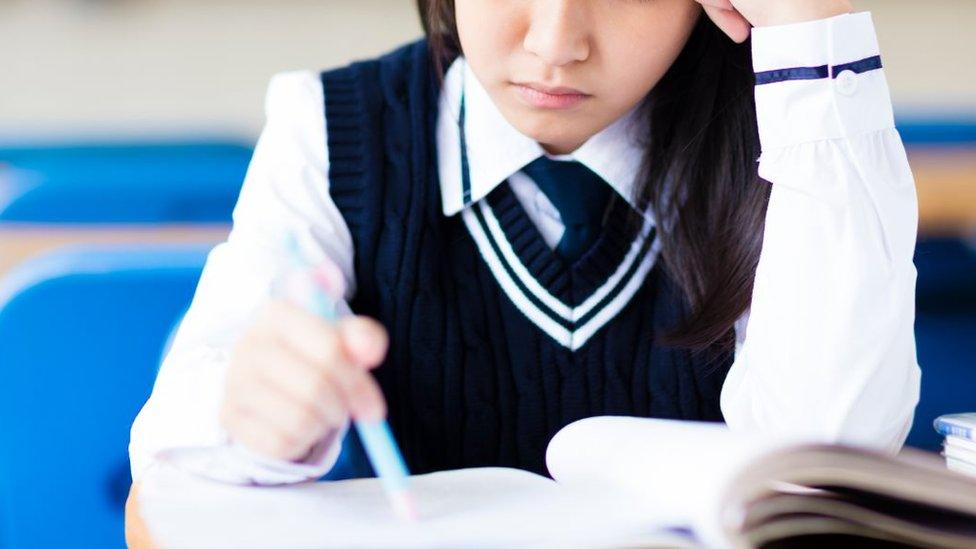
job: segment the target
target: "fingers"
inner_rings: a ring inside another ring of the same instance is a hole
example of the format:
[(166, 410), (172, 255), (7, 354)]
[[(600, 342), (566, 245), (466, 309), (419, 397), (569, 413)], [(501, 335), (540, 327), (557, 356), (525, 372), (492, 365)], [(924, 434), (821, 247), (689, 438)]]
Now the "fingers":
[(316, 388), (327, 382), (334, 386), (351, 416), (357, 419), (376, 420), (386, 416), (385, 400), (377, 383), (367, 370), (380, 364), (386, 354), (388, 342), (385, 328), (375, 320), (365, 317), (354, 317), (344, 318), (335, 325), (328, 324), (302, 310), (282, 310), (288, 317), (285, 327), (276, 331), (282, 347), (295, 354), (295, 361), (288, 361), (279, 351), (265, 358), (269, 362), (281, 363), (275, 366), (298, 368), (302, 366), (307, 372), (294, 372), (276, 377), (291, 380), (305, 379), (306, 388), (292, 386), (288, 389), (299, 397), (314, 398), (324, 396), (315, 394)]
[(331, 376), (338, 388), (350, 415), (357, 420), (375, 421), (384, 418), (387, 412), (385, 400), (377, 382), (365, 369), (350, 367), (342, 371), (337, 371)]
[(267, 307), (267, 311), (261, 316), (263, 325), (258, 328), (260, 332), (268, 335), (278, 344), (284, 345), (311, 362), (328, 364), (339, 360), (341, 351), (335, 331), (329, 323), (300, 307), (284, 301), (273, 301)]
[(280, 459), (290, 460), (302, 458), (312, 446), (333, 430), (341, 428), (349, 419), (378, 420), (386, 416), (386, 404), (379, 386), (369, 370), (381, 364), (387, 352), (388, 338), (385, 328), (375, 320), (364, 317), (348, 317), (333, 325), (285, 302), (272, 302), (262, 310), (257, 320), (236, 345), (232, 354), (225, 384), (225, 396), (221, 408), (221, 422), (233, 438), (255, 452)]
[(752, 27), (748, 20), (732, 7), (730, 0), (695, 0), (702, 5), (704, 10), (711, 20), (726, 34), (737, 43), (742, 43), (748, 39), (750, 35)]
[(345, 352), (347, 357), (352, 363), (371, 368), (378, 366), (382, 361), (386, 354), (388, 346), (388, 336), (384, 327), (377, 321), (368, 317), (358, 316), (343, 319), (338, 323), (338, 327)]
[(734, 6), (731, 2), (731, 0), (695, 0), (699, 3), (705, 6), (710, 6), (726, 10), (735, 10)]
[[(309, 403), (296, 401), (287, 394), (268, 384), (256, 376), (240, 379), (237, 389), (247, 395), (247, 399), (238, 399), (233, 403), (234, 411), (229, 422), (233, 425), (235, 438), (240, 438), (241, 431), (262, 432), (267, 441), (239, 440), (253, 449), (266, 452), (283, 459), (292, 459), (299, 457), (318, 440), (325, 436), (329, 430), (341, 427), (341, 423), (335, 425), (331, 422), (322, 421), (320, 407)], [(333, 396), (332, 402), (338, 405), (339, 399)]]
[(349, 418), (349, 413), (341, 395), (331, 376), (323, 373), (308, 365), (298, 357), (288, 353), (279, 353), (258, 359), (272, 361), (275, 365), (274, 370), (258, 369), (254, 376), (257, 383), (280, 393), (291, 402), (309, 409), (325, 427), (340, 428)]
[(267, 320), (274, 324), (275, 333), (282, 337), (282, 342), (311, 361), (322, 364), (343, 361), (367, 368), (373, 368), (379, 365), (385, 357), (388, 345), (388, 338), (385, 328), (376, 320), (362, 316), (347, 317), (342, 319), (334, 326), (322, 319), (300, 308), (285, 302), (273, 302)]

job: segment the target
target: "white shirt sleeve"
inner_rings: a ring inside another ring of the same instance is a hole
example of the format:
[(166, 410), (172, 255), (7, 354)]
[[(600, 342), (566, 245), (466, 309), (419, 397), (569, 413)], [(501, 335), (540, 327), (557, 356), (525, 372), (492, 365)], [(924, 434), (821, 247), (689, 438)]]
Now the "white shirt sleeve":
[(259, 306), (271, 297), (272, 282), (288, 259), (283, 244), (289, 231), (296, 235), (303, 255), (313, 262), (328, 258), (341, 267), (347, 281), (347, 301), (354, 293), (353, 246), (348, 227), (328, 193), (328, 161), (322, 87), (317, 74), (307, 71), (277, 74), (270, 83), (266, 100), (267, 121), (256, 147), (233, 217), (233, 227), (228, 239), (209, 254), (194, 299), (161, 366), (152, 394), (133, 424), (129, 451), (133, 478), (137, 480), (145, 469), (160, 459), (215, 479), (233, 483), (278, 484), (314, 479), (326, 473), (336, 462), (345, 429), (327, 436), (301, 464), (262, 459), (231, 443), (218, 421), (229, 352)]
[[(907, 436), (918, 399), (921, 373), (917, 363), (913, 329), (916, 270), (912, 262), (917, 230), (917, 203), (914, 180), (899, 133), (895, 128), (889, 90), (883, 69), (857, 71), (834, 70), (836, 77), (788, 80), (756, 85), (755, 94), (762, 150), (758, 173), (772, 185), (762, 248), (745, 335), (722, 390), (721, 407), (727, 423), (734, 429), (807, 436), (820, 441), (864, 445), (891, 452), (899, 451)], [(798, 67), (833, 67), (880, 55), (870, 11), (809, 22), (752, 29), (753, 59), (756, 73)]]

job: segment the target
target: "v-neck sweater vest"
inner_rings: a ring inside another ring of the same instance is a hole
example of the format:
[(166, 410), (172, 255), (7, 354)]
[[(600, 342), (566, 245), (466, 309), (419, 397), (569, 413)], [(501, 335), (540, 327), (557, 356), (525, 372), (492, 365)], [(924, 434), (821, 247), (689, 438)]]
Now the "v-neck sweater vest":
[(442, 213), (435, 130), (441, 81), (431, 65), (426, 40), (420, 40), (377, 58), (322, 72), (328, 140), (330, 194), (350, 229), (353, 238), (357, 291), (350, 304), (354, 312), (377, 318), (389, 331), (391, 345), (383, 364), (374, 371), (389, 405), (390, 424), (413, 473), (477, 466), (510, 466), (545, 474), (544, 454), (549, 439), (565, 424), (593, 415), (624, 415), (720, 421), (719, 393), (732, 359), (731, 353), (703, 356), (658, 344), (655, 338), (680, 320), (685, 311), (683, 296), (658, 263), (654, 228), (617, 196), (602, 232), (590, 249), (570, 264), (548, 247), (506, 182), (483, 199), (450, 218)]

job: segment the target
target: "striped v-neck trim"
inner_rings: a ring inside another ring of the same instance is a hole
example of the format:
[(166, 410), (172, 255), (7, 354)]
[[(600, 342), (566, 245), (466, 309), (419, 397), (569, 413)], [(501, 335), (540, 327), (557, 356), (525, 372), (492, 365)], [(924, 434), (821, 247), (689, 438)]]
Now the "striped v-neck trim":
[(463, 219), (485, 262), (505, 293), (521, 312), (549, 336), (572, 351), (576, 351), (620, 312), (637, 292), (654, 264), (659, 249), (653, 224), (647, 215), (629, 231), (622, 227), (629, 226), (619, 214), (638, 216), (626, 203), (616, 201), (611, 211), (611, 222), (606, 225), (591, 249), (573, 263), (566, 262), (547, 246), (506, 182), (484, 200), (479, 201), (462, 212)]
[(549, 292), (569, 306), (578, 306), (601, 285), (625, 256), (640, 227), (636, 212), (618, 196), (611, 196), (607, 216), (615, 221), (603, 226), (592, 245), (576, 261), (569, 261), (549, 246), (536, 225), (530, 218), (507, 181), (487, 196), (487, 200), (507, 239), (531, 275), (545, 287)]

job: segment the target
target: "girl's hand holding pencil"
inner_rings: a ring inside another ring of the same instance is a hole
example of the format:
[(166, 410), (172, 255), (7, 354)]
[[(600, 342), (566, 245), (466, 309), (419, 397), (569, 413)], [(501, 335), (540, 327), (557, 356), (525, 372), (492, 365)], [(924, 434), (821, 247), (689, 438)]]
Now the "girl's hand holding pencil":
[[(375, 320), (360, 316), (349, 316), (331, 322), (309, 308), (306, 283), (309, 272), (295, 269), (278, 284), (285, 296), (271, 301), (262, 308), (233, 350), (225, 383), (225, 393), (220, 413), (221, 423), (233, 440), (258, 455), (286, 461), (297, 461), (308, 455), (311, 449), (331, 432), (343, 428), (349, 420), (377, 421), (386, 417), (386, 407), (380, 388), (369, 371), (381, 363), (387, 351), (388, 337), (384, 327)], [(320, 278), (331, 276), (320, 269), (310, 273)], [(335, 284), (335, 277), (324, 282)]]

